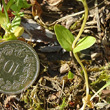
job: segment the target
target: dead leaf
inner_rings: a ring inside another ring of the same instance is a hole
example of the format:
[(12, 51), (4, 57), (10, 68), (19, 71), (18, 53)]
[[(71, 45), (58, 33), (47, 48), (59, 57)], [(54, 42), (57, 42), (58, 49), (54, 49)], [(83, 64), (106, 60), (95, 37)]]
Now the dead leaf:
[(8, 96), (4, 101), (4, 106), (6, 107), (9, 102), (13, 99), (16, 98), (16, 95), (10, 95), (12, 96)]
[(35, 17), (36, 16), (40, 17), (42, 13), (42, 10), (41, 5), (36, 1), (38, 0), (30, 0), (30, 1), (32, 5), (32, 15)]
[(58, 100), (58, 99), (61, 95), (61, 91), (59, 91), (55, 93), (49, 95), (47, 100), (49, 101), (49, 102)]
[(49, 4), (47, 5), (53, 6), (57, 6), (62, 2), (64, 1), (62, 0), (44, 0)]

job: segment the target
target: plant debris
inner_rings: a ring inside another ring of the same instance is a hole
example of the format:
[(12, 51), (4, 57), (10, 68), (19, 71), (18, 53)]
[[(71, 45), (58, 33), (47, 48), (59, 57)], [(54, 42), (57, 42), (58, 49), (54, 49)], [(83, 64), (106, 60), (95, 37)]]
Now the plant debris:
[[(84, 9), (81, 2), (74, 0), (27, 0), (27, 3), (32, 5), (28, 9), (24, 8), (22, 10), (24, 13), (24, 17), (21, 18), (21, 25), (24, 29), (24, 32), (19, 39), (24, 41), (33, 46), (39, 56), (41, 64), (41, 68), (39, 77), (37, 78), (35, 82), (30, 88), (23, 92), (19, 94), (15, 95), (8, 95), (0, 93), (0, 110), (78, 110), (84, 105), (82, 100), (85, 95), (85, 80), (83, 76), (83, 72), (81, 68), (74, 58), (75, 57), (71, 58), (73, 55), (61, 47), (56, 38), (54, 30), (54, 25), (59, 24), (65, 27), (70, 30), (72, 34), (76, 37), (81, 27), (84, 17)], [(88, 73), (89, 84), (91, 100), (91, 105), (93, 105), (91, 109), (86, 105), (86, 110), (110, 110), (110, 86), (108, 83), (110, 79), (110, 37), (110, 0), (87, 0), (89, 11), (89, 15), (80, 40), (85, 36), (94, 36), (96, 39), (96, 43), (91, 47), (78, 53), (78, 54)], [(4, 29), (0, 25), (0, 36), (4, 36)], [(10, 16), (10, 21), (13, 21), (14, 16)], [(70, 79), (68, 76), (70, 71), (72, 75)], [(6, 5), (8, 2), (8, 0), (5, 0)], [(13, 12), (11, 8), (11, 15)], [(103, 89), (100, 91), (101, 87)], [(98, 93), (96, 92), (101, 91)], [(107, 85), (109, 86), (104, 86)]]

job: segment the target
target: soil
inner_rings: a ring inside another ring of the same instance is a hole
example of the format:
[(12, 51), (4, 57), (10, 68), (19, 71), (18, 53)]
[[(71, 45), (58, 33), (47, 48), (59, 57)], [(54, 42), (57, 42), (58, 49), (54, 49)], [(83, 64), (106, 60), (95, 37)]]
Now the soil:
[[(77, 35), (80, 29), (81, 25), (83, 21), (81, 18), (84, 13), (84, 9), (82, 3), (75, 0), (29, 0), (27, 1), (33, 5), (29, 9), (25, 9), (21, 10), (26, 14), (22, 21), (21, 25), (25, 27), (25, 33), (30, 33), (28, 37), (22, 35), (22, 36), (28, 44), (32, 45), (34, 49), (35, 49), (39, 56), (41, 66), (39, 76), (33, 85), (21, 94), (13, 95), (8, 95), (1, 93), (0, 96), (0, 110), (79, 110), (83, 105), (82, 99), (85, 97), (86, 93), (85, 81), (84, 79), (83, 72), (80, 66), (72, 55), (72, 54), (66, 51), (62, 48), (58, 42), (54, 33), (54, 29), (53, 28), (56, 23), (60, 24), (64, 26), (71, 31), (73, 35)], [(103, 90), (93, 98), (91, 102), (92, 105), (91, 108), (87, 105), (85, 110), (110, 110), (110, 97), (109, 99), (110, 91), (109, 83), (110, 75), (110, 51), (110, 37), (109, 39), (110, 33), (110, 0), (86, 0), (89, 8), (89, 13), (85, 28), (83, 33), (80, 37), (89, 36), (94, 36), (96, 39), (96, 43), (90, 48), (80, 52), (78, 54), (88, 73), (89, 84), (90, 92), (91, 97), (100, 89), (107, 83), (109, 85), (105, 88)], [(28, 19), (34, 20), (33, 28), (32, 30), (26, 27), (25, 24), (31, 25)], [(68, 78), (68, 72), (71, 71), (74, 77), (71, 79)], [(38, 24), (40, 26), (40, 30), (35, 27)], [(65, 20), (63, 18), (66, 16)]]

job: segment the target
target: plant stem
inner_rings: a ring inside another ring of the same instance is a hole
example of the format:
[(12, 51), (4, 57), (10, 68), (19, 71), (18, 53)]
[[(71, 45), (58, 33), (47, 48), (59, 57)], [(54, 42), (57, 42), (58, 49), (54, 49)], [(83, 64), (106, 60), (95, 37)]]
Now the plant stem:
[(72, 45), (73, 50), (74, 49), (76, 44), (82, 33), (84, 29), (88, 16), (88, 7), (86, 1), (87, 0), (82, 0), (83, 6), (84, 4), (85, 12), (83, 23), (79, 32)]
[(6, 8), (6, 6), (4, 0), (2, 0), (3, 5), (5, 14), (6, 15), (7, 23), (9, 23), (9, 19), (8, 14)]
[[(85, 79), (86, 89), (86, 101), (85, 99), (86, 103), (84, 103), (83, 108), (84, 109), (86, 105), (89, 100), (89, 90), (88, 77), (87, 72), (84, 66), (78, 56), (77, 53), (73, 53), (75, 58), (76, 58), (77, 62), (79, 63), (83, 70)], [(81, 35), (84, 29), (88, 16), (88, 7), (86, 1), (87, 0), (81, 0), (81, 2), (82, 2), (84, 6), (85, 12), (83, 23), (79, 32), (72, 45), (73, 51), (75, 47), (77, 42)]]
[(78, 63), (79, 63), (83, 70), (85, 79), (86, 89), (86, 96), (89, 95), (89, 90), (88, 77), (87, 72), (84, 66), (76, 53), (75, 52), (74, 56), (76, 59)]
[[(78, 56), (77, 53), (74, 53), (74, 57), (75, 57), (77, 61), (80, 65), (83, 70), (85, 79), (86, 89), (86, 101), (85, 99), (86, 103), (84, 103), (83, 107), (84, 109), (87, 103), (88, 101), (89, 103), (89, 88), (88, 77), (87, 72), (84, 66)], [(84, 110), (83, 108), (82, 110)]]

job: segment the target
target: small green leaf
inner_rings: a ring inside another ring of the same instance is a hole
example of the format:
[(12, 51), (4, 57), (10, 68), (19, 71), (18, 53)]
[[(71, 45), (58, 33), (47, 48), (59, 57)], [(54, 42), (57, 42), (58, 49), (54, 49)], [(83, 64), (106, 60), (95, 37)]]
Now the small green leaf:
[(14, 4), (14, 0), (9, 0), (6, 6), (6, 10), (8, 11), (11, 5)]
[(61, 106), (60, 104), (60, 109), (58, 110), (64, 110), (64, 109), (67, 105), (66, 100), (65, 102), (65, 98), (64, 96)]
[(74, 78), (74, 74), (70, 71), (68, 73), (68, 79), (73, 79)]
[(2, 26), (5, 22), (5, 25), (7, 21), (6, 18), (5, 13), (2, 13), (0, 10), (0, 23)]
[(31, 5), (26, 2), (28, 1), (24, 0), (14, 0), (15, 3), (11, 5), (11, 9), (16, 12), (18, 12), (22, 9), (20, 8), (29, 8)]
[(91, 36), (87, 36), (87, 37), (82, 38), (77, 44), (73, 51), (74, 53), (81, 52), (79, 51), (84, 50), (92, 46), (96, 41), (96, 39), (95, 38)]
[(18, 17), (16, 15), (12, 22), (12, 26), (13, 30), (15, 29), (20, 25), (21, 21), (21, 17)]
[(18, 27), (14, 30), (14, 34), (16, 37), (20, 37), (23, 33), (24, 31), (24, 28), (22, 27)]
[(0, 37), (0, 40), (3, 39), (1, 35)]
[(72, 51), (72, 44), (74, 40), (74, 37), (70, 31), (64, 27), (58, 24), (57, 23), (54, 27), (55, 33), (58, 41), (62, 47), (63, 48), (68, 51)]

